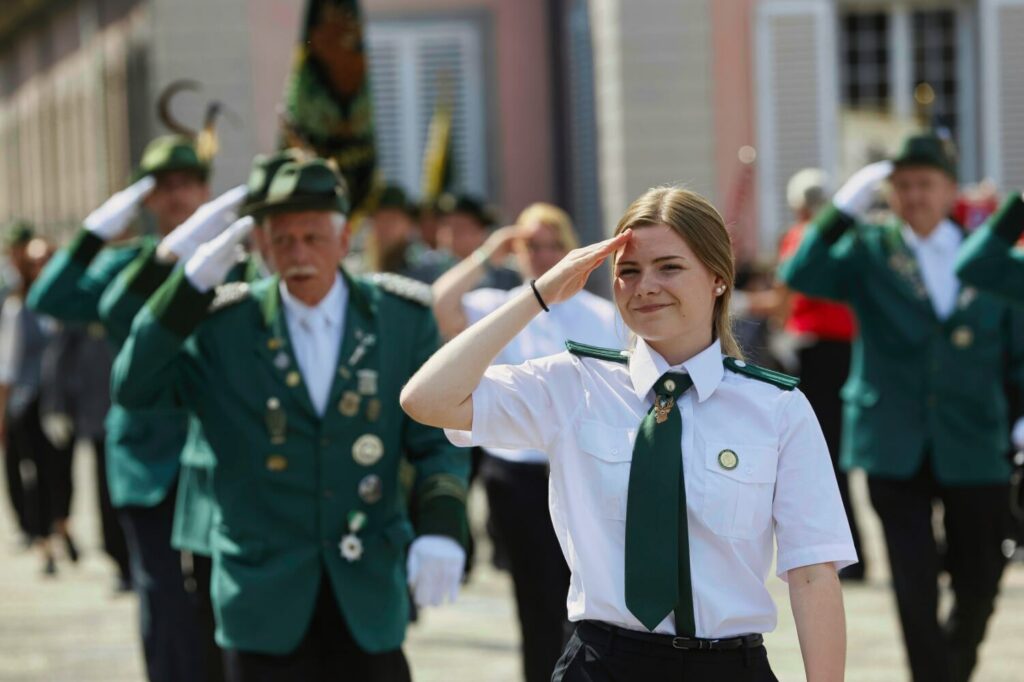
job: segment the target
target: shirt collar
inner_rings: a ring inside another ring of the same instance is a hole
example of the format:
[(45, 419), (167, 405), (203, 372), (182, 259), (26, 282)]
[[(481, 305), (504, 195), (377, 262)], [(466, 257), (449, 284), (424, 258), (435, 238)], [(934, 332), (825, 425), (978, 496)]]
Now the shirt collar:
[(341, 322), (347, 297), (347, 287), (342, 277), (336, 274), (334, 283), (326, 296), (314, 306), (308, 306), (290, 294), (284, 281), (279, 283), (281, 299), (287, 313), (294, 316), (296, 320), (313, 320), (321, 317), (329, 326), (337, 326)]
[(634, 390), (640, 399), (645, 399), (657, 380), (666, 372), (673, 370), (685, 372), (690, 375), (697, 393), (698, 401), (702, 402), (711, 396), (721, 381), (724, 374), (720, 341), (716, 339), (705, 349), (680, 365), (670, 367), (666, 360), (642, 339), (638, 339), (630, 358), (629, 369)]
[(962, 232), (949, 220), (945, 218), (929, 236), (923, 239), (905, 223), (901, 227), (902, 236), (907, 245), (915, 251), (921, 248), (928, 248), (949, 251), (954, 251), (958, 249), (962, 240)]

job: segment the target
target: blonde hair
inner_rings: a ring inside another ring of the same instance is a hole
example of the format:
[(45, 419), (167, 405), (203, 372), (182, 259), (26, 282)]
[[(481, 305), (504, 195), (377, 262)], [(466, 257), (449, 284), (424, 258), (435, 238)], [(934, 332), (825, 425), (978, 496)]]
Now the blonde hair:
[(549, 203), (537, 202), (529, 206), (520, 213), (516, 221), (516, 225), (525, 226), (534, 223), (540, 223), (555, 230), (566, 251), (570, 251), (579, 247), (579, 241), (574, 229), (572, 220), (565, 211)]
[(720, 340), (722, 351), (728, 355), (742, 360), (743, 353), (733, 334), (729, 310), (732, 286), (735, 278), (735, 264), (731, 237), (720, 214), (705, 198), (696, 193), (679, 187), (663, 186), (650, 189), (632, 203), (621, 218), (614, 232), (615, 236), (628, 229), (657, 225), (666, 225), (684, 239), (701, 263), (725, 283), (725, 292), (715, 300), (712, 322), (712, 337)]

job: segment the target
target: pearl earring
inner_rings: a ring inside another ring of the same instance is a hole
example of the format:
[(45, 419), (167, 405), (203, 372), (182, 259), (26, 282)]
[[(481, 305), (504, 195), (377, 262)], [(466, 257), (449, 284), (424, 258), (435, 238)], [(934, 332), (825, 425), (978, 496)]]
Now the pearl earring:
[(720, 286), (716, 289), (716, 293), (719, 295), (723, 294), (725, 292), (726, 288), (725, 286)]

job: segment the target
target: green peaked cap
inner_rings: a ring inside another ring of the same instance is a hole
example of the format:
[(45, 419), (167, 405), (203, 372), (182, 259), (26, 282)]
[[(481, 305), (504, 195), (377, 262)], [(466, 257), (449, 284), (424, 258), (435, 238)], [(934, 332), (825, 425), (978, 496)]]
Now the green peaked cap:
[(928, 167), (935, 168), (945, 173), (955, 180), (957, 179), (956, 163), (951, 144), (933, 133), (914, 134), (905, 139), (898, 153), (892, 160), (895, 167)]
[(417, 207), (413, 203), (409, 201), (408, 196), (404, 189), (399, 185), (389, 184), (382, 189), (379, 196), (376, 207), (377, 210), (383, 210), (388, 209), (399, 210), (415, 218), (418, 213)]
[(138, 167), (133, 175), (133, 182), (149, 175), (172, 171), (192, 171), (198, 174), (202, 180), (206, 181), (209, 175), (210, 165), (200, 159), (194, 141), (184, 136), (178, 135), (165, 135), (156, 138), (149, 143), (144, 151)]
[(348, 194), (344, 180), (323, 158), (298, 162), (287, 162), (280, 166), (274, 175), (268, 189), (266, 199), (255, 206), (252, 210), (262, 216), (279, 213), (309, 211), (326, 211), (337, 212), (347, 215), (350, 209)]
[(33, 224), (25, 220), (16, 220), (4, 226), (3, 231), (3, 244), (8, 247), (18, 246), (26, 244), (34, 238), (36, 233)]
[(254, 158), (247, 185), (248, 190), (246, 198), (239, 210), (239, 216), (252, 215), (255, 219), (260, 217), (258, 207), (266, 199), (269, 188), (276, 173), (284, 164), (291, 162), (299, 162), (302, 157), (301, 151), (294, 149), (286, 149), (269, 155), (260, 154)]

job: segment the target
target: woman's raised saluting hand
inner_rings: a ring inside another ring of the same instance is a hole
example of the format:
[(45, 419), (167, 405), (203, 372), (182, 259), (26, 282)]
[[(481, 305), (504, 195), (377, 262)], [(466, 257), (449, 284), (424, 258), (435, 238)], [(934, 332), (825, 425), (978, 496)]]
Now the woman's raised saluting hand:
[(572, 250), (552, 268), (536, 281), (536, 286), (545, 302), (550, 305), (568, 300), (583, 288), (592, 272), (598, 268), (609, 256), (626, 246), (632, 235), (632, 230), (626, 230), (615, 237), (590, 245)]

